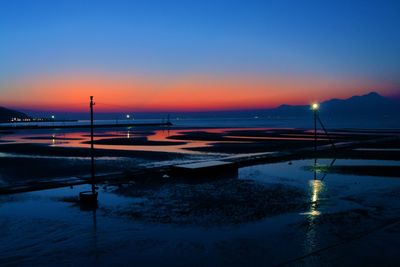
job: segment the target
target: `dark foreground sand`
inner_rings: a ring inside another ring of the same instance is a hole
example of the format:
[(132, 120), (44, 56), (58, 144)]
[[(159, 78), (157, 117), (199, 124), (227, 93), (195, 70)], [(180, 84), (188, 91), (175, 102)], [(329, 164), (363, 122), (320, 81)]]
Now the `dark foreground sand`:
[[(134, 263), (140, 266), (309, 266), (396, 266), (400, 259), (398, 248), (400, 244), (400, 180), (383, 177), (360, 177), (352, 175), (331, 174), (323, 181), (312, 181), (312, 173), (303, 166), (312, 166), (314, 160), (298, 160), (289, 164), (285, 162), (243, 168), (237, 176), (230, 179), (198, 181), (175, 181), (167, 177), (137, 178), (125, 183), (114, 183), (99, 184), (99, 204), (97, 209), (82, 207), (77, 200), (79, 191), (87, 190), (83, 186), (0, 197), (1, 226), (0, 259), (5, 266), (76, 266), (84, 264), (91, 266), (122, 266)], [(330, 161), (321, 161), (324, 165)]]
[(105, 209), (104, 212), (110, 216), (123, 216), (135, 220), (156, 223), (210, 225), (221, 225), (238, 224), (258, 220), (267, 216), (271, 216), (283, 213), (304, 210), (306, 206), (305, 201), (306, 193), (298, 188), (282, 185), (264, 185), (249, 180), (227, 179), (213, 181), (193, 183), (177, 182), (164, 182), (148, 184), (137, 183), (115, 189), (113, 193), (126, 197), (144, 197), (146, 201), (135, 204), (114, 209)]
[[(54, 147), (41, 144), (14, 144), (2, 144), (0, 147), (0, 153), (6, 153), (4, 157), (0, 157), (0, 184), (8, 186), (13, 184), (34, 183), (42, 181), (48, 181), (55, 178), (81, 176), (86, 176), (90, 174), (90, 148)], [(166, 161), (171, 162), (186, 160), (193, 160), (206, 159), (208, 156), (191, 155), (187, 154), (145, 151), (134, 151), (106, 149), (96, 149), (95, 153), (96, 159), (95, 164), (97, 173), (128, 172), (143, 168), (147, 164)]]

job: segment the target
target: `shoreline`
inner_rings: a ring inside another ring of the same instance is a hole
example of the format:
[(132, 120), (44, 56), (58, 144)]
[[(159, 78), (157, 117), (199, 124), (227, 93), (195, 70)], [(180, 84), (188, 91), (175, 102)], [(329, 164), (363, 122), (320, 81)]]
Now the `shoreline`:
[[(0, 131), (7, 130), (29, 130), (52, 129), (90, 129), (91, 125), (29, 125), (15, 126), (17, 125), (9, 126), (4, 126), (0, 125)], [(172, 123), (168, 122), (166, 123), (139, 123), (109, 124), (94, 124), (94, 128), (118, 128), (123, 127), (121, 128), (128, 127), (152, 127), (167, 126), (169, 127), (173, 125)]]

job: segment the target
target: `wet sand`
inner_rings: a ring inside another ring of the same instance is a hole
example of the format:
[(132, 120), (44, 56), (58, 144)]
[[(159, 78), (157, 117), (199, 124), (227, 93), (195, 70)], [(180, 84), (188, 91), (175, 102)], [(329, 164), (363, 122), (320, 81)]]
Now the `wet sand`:
[[(315, 168), (313, 159), (257, 165), (240, 168), (238, 175), (230, 178), (214, 176), (194, 181), (189, 177), (178, 179), (166, 172), (143, 173), (139, 175), (133, 171), (152, 164), (167, 166), (181, 162), (220, 158), (245, 153), (284, 151), (313, 146), (313, 132), (301, 129), (257, 129), (209, 129), (177, 131), (168, 136), (156, 131), (145, 138), (137, 132), (140, 138), (130, 138), (131, 132), (99, 133), (95, 141), (107, 148), (96, 148), (96, 172), (125, 171), (124, 179), (99, 182), (99, 204), (97, 209), (88, 209), (80, 204), (78, 197), (80, 191), (87, 190), (88, 185), (0, 196), (0, 235), (0, 261), (6, 265), (46, 266), (65, 265), (87, 265), (106, 266), (133, 263), (143, 266), (189, 266), (388, 266), (400, 261), (397, 250), (400, 238), (400, 181), (398, 164), (400, 141), (396, 140), (368, 143), (356, 148), (322, 151), (316, 154), (296, 155), (300, 158), (320, 157)], [(36, 183), (61, 177), (87, 175), (90, 169), (90, 151), (83, 135), (59, 135), (55, 144), (49, 139), (52, 135), (43, 133), (39, 138), (24, 139), (20, 142), (0, 144), (0, 173), (3, 184), (24, 183)], [(381, 134), (337, 132), (330, 136), (337, 142), (367, 140), (382, 138)], [(182, 143), (194, 145), (184, 149), (187, 153), (134, 150), (143, 146), (168, 149)], [(321, 134), (318, 145), (330, 144), (328, 139)], [(125, 145), (133, 150), (120, 150), (117, 145)], [(332, 155), (339, 160), (332, 164)], [(217, 152), (223, 154), (206, 154), (209, 152)], [(361, 158), (369, 158), (375, 160), (358, 160)], [(203, 151), (197, 155), (191, 151)]]
[(300, 211), (305, 208), (304, 200), (306, 195), (303, 191), (293, 187), (281, 185), (267, 185), (259, 184), (249, 180), (227, 179), (213, 181), (193, 183), (175, 182), (163, 182), (148, 184), (136, 184), (120, 187), (112, 192), (118, 195), (126, 197), (145, 197), (146, 201), (125, 207), (105, 211), (108, 216), (122, 216), (134, 220), (155, 223), (198, 225), (204, 226), (238, 224), (258, 220), (266, 217), (294, 211)]
[[(64, 177), (75, 177), (88, 176), (90, 173), (90, 148), (81, 148), (50, 146), (42, 144), (2, 144), (0, 147), (0, 186), (9, 186), (15, 184), (25, 184), (36, 183)], [(104, 149), (96, 149), (95, 152), (96, 159), (95, 166), (97, 174), (109, 173), (113, 172), (124, 173), (132, 172), (142, 169), (146, 166), (153, 163), (163, 164), (161, 162), (177, 162), (187, 160), (194, 160), (207, 159), (207, 156), (192, 155), (176, 153), (158, 152), (151, 152)]]
[[(90, 148), (65, 147), (59, 146), (50, 146), (42, 144), (16, 144), (5, 144), (0, 146), (0, 152), (5, 152), (13, 154), (19, 154), (45, 156), (77, 157), (90, 157)], [(172, 158), (183, 158), (188, 155), (183, 154), (166, 152), (148, 151), (132, 151), (113, 149), (102, 149), (96, 148), (95, 153), (96, 157), (141, 157), (145, 159), (152, 160), (160, 160)]]
[[(287, 150), (314, 146), (314, 133), (308, 130), (298, 129), (285, 129), (263, 130), (231, 130), (220, 132), (189, 131), (182, 134), (168, 137), (168, 139), (187, 141), (193, 140), (197, 140), (213, 142), (211, 146), (188, 148), (188, 150), (207, 152), (227, 153), (231, 154), (246, 153), (253, 153), (277, 151)], [(369, 134), (347, 133), (335, 133), (328, 135), (333, 142), (341, 142), (369, 140), (383, 137), (374, 133)], [(322, 133), (318, 133), (317, 138), (317, 146), (330, 144), (328, 137)]]
[[(109, 138), (107, 139), (99, 139), (94, 141), (94, 144), (111, 145), (129, 145), (133, 146), (137, 145), (142, 146), (171, 146), (182, 145), (186, 143), (184, 142), (164, 141), (153, 141), (149, 140), (146, 138)], [(90, 144), (90, 142), (89, 142), (85, 142), (83, 143)]]
[(325, 171), (325, 172), (330, 173), (336, 173), (351, 174), (361, 176), (376, 176), (395, 177), (400, 178), (400, 166), (388, 166), (374, 165), (370, 165), (368, 166), (336, 166), (328, 167)]
[[(234, 155), (261, 152), (288, 151), (299, 148), (314, 147), (313, 132), (303, 129), (236, 129), (172, 130), (170, 135), (166, 131), (158, 132), (154, 128), (152, 131), (146, 130), (110, 132), (97, 132), (96, 145), (103, 147), (95, 149), (96, 163), (96, 168), (99, 173), (107, 172), (131, 172), (141, 168), (146, 165), (157, 164), (163, 165), (174, 164), (188, 160), (217, 159), (230, 154)], [(89, 165), (90, 150), (87, 141), (87, 134), (45, 134), (41, 133), (37, 135), (22, 135), (22, 143), (12, 143), (8, 140), (0, 145), (0, 153), (5, 153), (0, 159), (2, 175), (2, 183), (7, 184), (37, 181), (60, 177), (88, 175), (90, 170)], [(320, 158), (359, 158), (400, 160), (400, 152), (392, 149), (400, 148), (400, 140), (385, 142), (363, 145), (362, 148), (371, 150), (346, 149), (326, 151), (318, 151), (316, 156)], [(330, 135), (335, 142), (374, 139), (378, 137), (382, 138), (382, 133), (354, 133), (339, 131)], [(364, 168), (360, 169), (356, 167), (352, 169), (334, 167), (331, 171), (370, 175), (386, 172), (392, 176), (396, 175), (397, 169), (388, 169), (376, 167)], [(330, 144), (325, 135), (319, 133), (318, 145)], [(316, 155), (299, 155), (296, 157), (305, 158)], [(191, 151), (203, 152), (199, 154), (192, 154)], [(185, 150), (186, 153), (171, 152)], [(185, 147), (175, 150), (175, 147), (182, 147), (182, 143)], [(147, 151), (139, 150), (146, 147)], [(168, 152), (162, 152), (164, 148)], [(389, 132), (388, 136), (394, 134)], [(153, 146), (156, 150), (152, 151)], [(211, 152), (218, 154), (209, 154)], [(124, 147), (123, 151), (120, 146)]]
[(400, 160), (400, 150), (396, 150), (400, 148), (400, 138), (396, 139), (398, 140), (384, 141), (374, 143), (364, 144), (354, 149), (347, 149), (331, 151), (325, 151), (317, 153), (317, 157), (322, 158), (329, 158), (333, 157), (340, 158), (348, 158), (371, 159), (394, 160)]
[[(88, 210), (79, 205), (77, 198), (80, 191), (87, 190), (88, 186), (82, 186), (0, 197), (1, 226), (0, 259), (4, 265), (44, 266), (87, 265), (103, 266), (133, 264), (143, 266), (190, 266), (392, 266), (400, 260), (398, 249), (400, 233), (400, 180), (382, 177), (363, 177), (341, 174), (328, 174), (323, 181), (312, 179), (313, 174), (307, 166), (313, 166), (313, 160), (300, 160), (290, 163), (286, 162), (241, 168), (238, 176), (227, 179), (202, 182), (175, 182), (169, 178), (156, 177), (146, 181), (139, 179), (124, 183), (114, 183), (99, 184), (99, 204), (96, 210)], [(338, 165), (354, 165), (357, 161), (339, 160)], [(363, 160), (357, 163), (366, 166), (372, 162)], [(331, 160), (320, 160), (319, 164), (328, 165)], [(395, 164), (395, 162), (382, 162), (382, 164)]]

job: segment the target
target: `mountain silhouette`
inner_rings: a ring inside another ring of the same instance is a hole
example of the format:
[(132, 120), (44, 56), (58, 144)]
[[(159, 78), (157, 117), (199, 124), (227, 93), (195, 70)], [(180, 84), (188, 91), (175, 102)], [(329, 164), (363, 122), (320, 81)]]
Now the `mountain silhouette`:
[[(359, 96), (355, 96), (345, 99), (331, 99), (320, 103), (319, 113), (324, 116), (329, 117), (337, 117), (341, 116), (352, 117), (369, 117), (373, 118), (386, 117), (395, 117), (400, 115), (400, 101), (384, 97), (375, 92), (373, 92)], [(310, 106), (306, 105), (282, 105), (274, 109), (267, 110), (265, 111), (271, 115), (287, 117), (288, 116), (293, 117), (308, 116), (310, 113)]]
[[(320, 103), (319, 113), (324, 120), (347, 121), (355, 121), (359, 120), (368, 123), (372, 121), (378, 122), (381, 120), (388, 120), (393, 121), (393, 125), (400, 125), (400, 100), (388, 98), (380, 95), (376, 92), (371, 92), (365, 95), (355, 96), (345, 99), (331, 99)], [(275, 108), (265, 109), (256, 109), (217, 111), (197, 112), (167, 112), (173, 117), (200, 118), (228, 117), (237, 118), (247, 118), (252, 117), (281, 119), (290, 118), (309, 118), (312, 114), (309, 105), (290, 105), (284, 104)], [(0, 122), (8, 122), (12, 117), (29, 118), (25, 113), (0, 107)], [(151, 113), (146, 113), (136, 112), (138, 118), (152, 118), (156, 119), (165, 116), (165, 112), (161, 113), (157, 112)], [(69, 114), (63, 114), (63, 116), (69, 119), (75, 118), (76, 119), (86, 118), (87, 113)], [(98, 116), (107, 119), (113, 119), (121, 114), (106, 113), (108, 114), (97, 114)], [(37, 114), (29, 112), (33, 116), (37, 116)]]
[(25, 119), (30, 117), (26, 114), (22, 112), (17, 111), (10, 109), (8, 109), (4, 107), (0, 107), (0, 122), (10, 122), (12, 118), (16, 118)]

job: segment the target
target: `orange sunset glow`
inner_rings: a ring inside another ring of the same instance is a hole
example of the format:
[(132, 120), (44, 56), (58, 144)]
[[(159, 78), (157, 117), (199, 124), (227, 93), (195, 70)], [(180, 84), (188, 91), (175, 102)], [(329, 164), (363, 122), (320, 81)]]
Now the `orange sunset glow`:
[[(2, 91), (8, 91), (3, 101), (11, 106), (45, 110), (81, 111), (87, 109), (87, 100), (90, 95), (95, 96), (98, 111), (107, 112), (126, 110), (141, 111), (192, 111), (223, 110), (274, 107), (283, 104), (305, 104), (318, 100), (323, 100), (335, 97), (345, 97), (375, 89), (377, 85), (370, 82), (350, 80), (343, 81), (323, 79), (289, 78), (282, 77), (266, 78), (233, 77), (225, 78), (196, 77), (169, 79), (151, 79), (124, 77), (82, 76), (67, 76), (27, 80), (21, 83), (6, 86)], [(383, 88), (390, 91), (390, 85)]]

